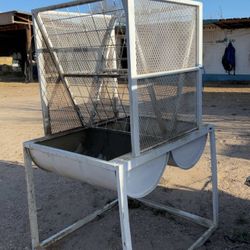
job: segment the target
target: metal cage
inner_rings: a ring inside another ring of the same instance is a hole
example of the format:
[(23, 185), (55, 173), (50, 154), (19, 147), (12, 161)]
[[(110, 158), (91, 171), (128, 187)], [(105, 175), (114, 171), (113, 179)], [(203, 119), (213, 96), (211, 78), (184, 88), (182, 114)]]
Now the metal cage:
[(131, 135), (133, 155), (138, 155), (142, 152), (197, 128), (200, 124), (200, 114), (201, 102), (199, 101), (200, 89), (199, 71), (202, 64), (200, 55), (202, 52), (199, 46), (201, 37), (198, 6), (181, 4), (174, 1), (157, 1), (147, 0), (135, 1), (135, 5), (128, 3), (129, 13), (121, 1), (90, 1), (67, 6), (59, 9), (53, 8), (38, 10), (35, 14), (34, 22), (41, 87), (45, 133), (53, 134), (81, 127), (91, 128), (96, 127), (126, 132)]
[[(135, 199), (141, 199), (155, 189), (167, 165), (172, 165), (185, 169), (193, 167), (201, 157), (209, 134), (210, 136), (211, 161), (213, 192), (213, 221), (150, 201), (140, 200), (146, 204), (186, 218), (209, 228), (189, 249), (193, 249), (204, 243), (216, 228), (218, 223), (217, 170), (214, 130), (212, 126), (202, 125), (202, 82), (201, 78), (202, 58), (202, 3), (188, 0), (80, 0), (34, 10), (33, 17), (41, 94), (44, 128), (46, 137), (24, 143), (24, 151), (32, 240), (33, 249), (47, 246), (84, 225), (117, 203), (119, 204), (123, 249), (132, 249), (127, 202), (128, 196)], [(38, 231), (37, 217), (32, 170), (32, 161), (41, 168), (68, 177), (117, 191), (118, 199), (100, 210), (72, 225), (46, 240), (40, 242)]]

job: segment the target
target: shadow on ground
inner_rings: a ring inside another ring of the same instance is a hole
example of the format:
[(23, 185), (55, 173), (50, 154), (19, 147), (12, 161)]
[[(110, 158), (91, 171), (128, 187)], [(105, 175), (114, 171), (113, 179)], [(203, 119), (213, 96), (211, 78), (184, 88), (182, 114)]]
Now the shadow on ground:
[[(95, 188), (87, 184), (69, 180), (35, 168), (34, 172), (35, 176), (41, 239), (49, 236), (99, 208), (116, 197), (116, 193), (99, 188)], [(178, 250), (185, 249), (204, 232), (203, 228), (187, 221), (162, 212), (158, 210), (150, 209), (139, 203), (130, 202), (130, 215), (133, 243), (134, 249), (143, 250), (159, 249)], [(30, 235), (28, 218), (26, 186), (24, 168), (7, 162), (0, 162), (0, 181), (1, 185), (0, 200), (0, 212), (1, 216), (0, 233), (0, 249), (30, 249)], [(220, 192), (220, 214), (220, 226), (216, 232), (201, 249), (250, 249), (250, 200), (245, 200), (234, 197), (224, 192)], [(49, 249), (67, 250), (74, 249), (98, 250), (103, 249), (121, 249), (120, 236), (120, 228), (118, 212), (117, 207), (79, 230)], [(187, 210), (192, 205), (192, 211), (202, 216), (211, 216), (211, 191), (204, 191), (164, 188), (159, 187), (150, 195), (150, 199), (158, 200), (163, 203)], [(238, 210), (245, 211), (241, 214), (234, 212)]]

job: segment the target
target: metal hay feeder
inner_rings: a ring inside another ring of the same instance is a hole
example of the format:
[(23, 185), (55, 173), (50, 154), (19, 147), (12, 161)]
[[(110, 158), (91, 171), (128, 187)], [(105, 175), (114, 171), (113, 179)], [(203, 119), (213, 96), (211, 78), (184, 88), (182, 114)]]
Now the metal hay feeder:
[[(211, 158), (213, 179), (213, 207), (214, 217), (212, 221), (153, 202), (141, 200), (148, 205), (162, 209), (192, 220), (209, 228), (191, 247), (191, 249), (203, 244), (217, 226), (218, 221), (217, 182), (215, 142), (213, 127), (202, 125), (202, 95), (201, 78), (202, 56), (202, 4), (187, 0), (149, 0), (111, 1), (81, 0), (34, 10), (33, 15), (36, 43), (44, 127), (46, 137), (24, 143), (24, 149), (33, 249), (46, 246), (82, 226), (100, 214), (119, 202), (123, 249), (132, 249), (128, 213), (127, 197), (141, 199), (154, 190), (168, 164), (185, 169), (193, 167), (201, 157), (207, 140), (207, 136), (210, 132)], [(118, 199), (95, 213), (42, 242), (39, 241), (31, 161), (41, 168), (68, 177), (117, 191)]]

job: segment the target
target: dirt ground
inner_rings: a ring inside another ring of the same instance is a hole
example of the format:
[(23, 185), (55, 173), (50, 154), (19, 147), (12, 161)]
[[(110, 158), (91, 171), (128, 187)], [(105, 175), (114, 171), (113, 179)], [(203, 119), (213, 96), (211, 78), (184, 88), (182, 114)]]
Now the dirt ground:
[[(246, 179), (250, 174), (250, 85), (240, 86), (231, 85), (226, 87), (205, 87), (204, 92), (204, 121), (216, 125), (218, 157), (219, 201), (220, 221), (218, 231), (199, 249), (250, 249), (250, 187), (245, 184)], [(29, 140), (43, 135), (38, 84), (6, 83), (0, 83), (0, 216), (0, 249), (31, 249), (31, 243), (27, 207), (26, 189), (22, 155), (22, 145), (23, 141)], [(43, 239), (99, 208), (117, 195), (115, 193), (88, 185), (56, 176), (35, 168), (35, 177), (41, 239)], [(158, 249), (178, 250), (186, 249), (205, 229), (189, 222), (161, 212), (147, 208), (142, 205), (130, 203), (130, 215), (133, 245), (137, 250)], [(186, 171), (171, 167), (167, 168), (161, 181), (161, 185), (151, 194), (150, 198), (206, 216), (211, 216), (211, 192), (208, 148), (206, 148), (205, 153), (197, 166), (190, 170)], [(91, 249), (121, 249), (118, 210), (117, 206), (111, 211), (71, 235), (49, 249), (64, 249), (62, 250)]]

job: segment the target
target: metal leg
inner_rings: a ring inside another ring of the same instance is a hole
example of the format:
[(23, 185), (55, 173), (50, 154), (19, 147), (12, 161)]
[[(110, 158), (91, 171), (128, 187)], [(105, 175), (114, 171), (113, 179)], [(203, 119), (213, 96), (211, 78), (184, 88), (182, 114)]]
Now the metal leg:
[(139, 199), (139, 201), (150, 207), (166, 211), (167, 212), (194, 222), (195, 223), (208, 228), (188, 249), (189, 250), (197, 249), (198, 247), (202, 246), (213, 233), (216, 229), (218, 225), (218, 198), (217, 175), (217, 168), (216, 151), (215, 134), (213, 126), (209, 129), (210, 141), (211, 166), (212, 178), (212, 192), (213, 214), (213, 220), (204, 218), (184, 211), (172, 207), (166, 206), (164, 205), (154, 201), (150, 201), (146, 199)]
[(211, 161), (210, 159), (211, 164), (212, 184), (212, 195), (213, 215), (212, 225), (192, 246), (188, 249), (195, 249), (199, 247), (205, 243), (207, 239), (211, 236), (218, 226), (218, 192), (217, 173), (217, 166), (216, 147), (215, 132), (213, 127), (212, 126), (209, 130), (210, 146), (210, 153)]
[(31, 234), (32, 244), (32, 250), (39, 250), (43, 249), (60, 240), (88, 223), (92, 221), (98, 216), (111, 209), (118, 203), (117, 199), (109, 203), (102, 208), (96, 211), (82, 219), (79, 220), (73, 224), (65, 228), (59, 232), (44, 240), (40, 243), (39, 237), (38, 224), (36, 204), (34, 184), (32, 164), (32, 160), (30, 156), (29, 149), (24, 147), (24, 160), (26, 175), (27, 186), (28, 198), (29, 214)]
[(26, 176), (27, 187), (28, 199), (29, 214), (30, 224), (31, 235), (32, 245), (32, 249), (38, 249), (40, 245), (39, 242), (39, 235), (37, 217), (37, 213), (35, 195), (34, 183), (33, 176), (32, 161), (29, 152), (28, 148), (24, 148), (24, 160)]
[(212, 181), (212, 192), (213, 198), (212, 196), (213, 202), (213, 220), (214, 226), (218, 227), (218, 219), (219, 215), (218, 210), (218, 189), (217, 170), (217, 165), (216, 148), (216, 144), (215, 133), (214, 128), (211, 128), (209, 134), (210, 132), (210, 147), (211, 163)]
[(128, 200), (126, 186), (127, 185), (126, 178), (125, 166), (122, 165), (118, 167), (117, 172), (117, 188), (118, 192), (119, 210), (121, 228), (122, 238), (122, 242), (123, 250), (132, 250), (132, 245), (130, 227), (129, 219)]

